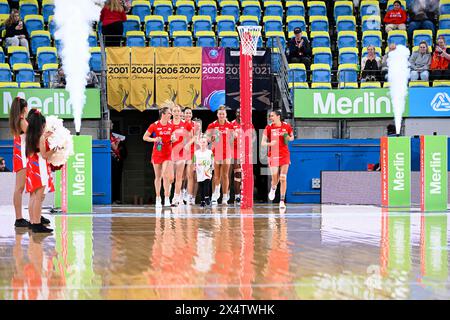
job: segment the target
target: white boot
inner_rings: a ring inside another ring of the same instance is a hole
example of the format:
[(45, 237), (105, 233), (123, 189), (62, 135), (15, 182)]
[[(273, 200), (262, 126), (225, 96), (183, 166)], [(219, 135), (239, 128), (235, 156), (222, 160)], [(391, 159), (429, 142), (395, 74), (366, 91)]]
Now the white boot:
[(229, 198), (229, 194), (223, 194), (222, 201), (222, 205), (227, 205), (228, 203)]
[(165, 197), (164, 206), (166, 207), (170, 207), (171, 205), (170, 198), (169, 197)]
[(161, 197), (156, 197), (155, 208), (162, 208), (162, 204)]

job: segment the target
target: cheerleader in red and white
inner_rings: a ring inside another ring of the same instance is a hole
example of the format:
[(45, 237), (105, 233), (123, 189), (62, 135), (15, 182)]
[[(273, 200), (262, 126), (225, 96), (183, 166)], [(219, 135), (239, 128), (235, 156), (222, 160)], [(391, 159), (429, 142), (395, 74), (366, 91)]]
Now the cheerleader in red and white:
[(26, 182), (26, 190), (30, 195), (30, 201), (29, 206), (31, 210), (30, 212), (31, 228), (33, 232), (40, 233), (48, 233), (54, 231), (46, 227), (41, 221), (42, 203), (46, 193), (54, 192), (54, 188), (50, 165), (47, 161), (54, 154), (56, 150), (49, 150), (47, 139), (51, 133), (45, 133), (46, 118), (36, 109), (30, 109), (27, 119), (28, 125), (26, 136), (26, 153), (27, 159)]
[(173, 119), (172, 117), (171, 123), (173, 127), (172, 159), (175, 170), (175, 186), (174, 197), (172, 200), (172, 205), (177, 206), (181, 203), (181, 191), (183, 180), (183, 176), (186, 163), (190, 156), (190, 144), (192, 137), (192, 124), (184, 122), (181, 118), (182, 113), (181, 106), (175, 105), (171, 108)]
[(220, 196), (220, 188), (222, 184), (222, 191), (223, 195), (222, 200), (222, 204), (228, 204), (229, 196), (229, 173), (233, 148), (232, 143), (233, 133), (233, 129), (228, 121), (225, 106), (220, 106), (217, 111), (217, 120), (208, 125), (206, 133), (209, 141), (212, 143), (212, 150), (214, 154), (214, 167), (213, 188), (213, 192), (211, 201), (212, 205), (217, 205), (217, 201)]
[(143, 136), (143, 140), (145, 141), (154, 143), (151, 160), (155, 174), (155, 179), (154, 183), (155, 187), (156, 197), (155, 208), (162, 208), (161, 193), (161, 179), (163, 179), (164, 192), (165, 198), (164, 206), (171, 206), (170, 199), (171, 185), (173, 181), (173, 166), (171, 158), (172, 154), (173, 125), (170, 123), (171, 113), (170, 108), (165, 105), (160, 108), (159, 113), (160, 120), (157, 121), (151, 124)]
[(268, 160), (272, 178), (271, 189), (267, 198), (272, 201), (275, 197), (278, 182), (280, 182), (280, 201), (279, 206), (282, 210), (286, 208), (285, 202), (285, 198), (287, 183), (287, 175), (290, 163), (290, 153), (288, 147), (288, 142), (294, 140), (293, 131), (292, 127), (287, 123), (281, 120), (281, 111), (277, 110), (271, 112), (269, 117), (272, 124), (267, 125), (264, 131), (261, 146), (268, 146)]
[(29, 227), (30, 222), (23, 218), (22, 211), (22, 198), (25, 187), (26, 177), (26, 165), (27, 165), (25, 149), (25, 134), (27, 130), (28, 124), (26, 120), (28, 109), (26, 100), (16, 97), (13, 101), (11, 107), (9, 121), (10, 131), (13, 136), (13, 170), (16, 175), (15, 189), (14, 191), (13, 202), (16, 216), (15, 227)]

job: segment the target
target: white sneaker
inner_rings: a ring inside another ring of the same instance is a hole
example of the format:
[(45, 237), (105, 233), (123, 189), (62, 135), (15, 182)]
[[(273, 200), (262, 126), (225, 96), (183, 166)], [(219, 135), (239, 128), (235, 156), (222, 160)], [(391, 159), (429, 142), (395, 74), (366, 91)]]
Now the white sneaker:
[(224, 194), (222, 198), (222, 202), (221, 203), (222, 205), (226, 205), (228, 204), (229, 196), (228, 194)]
[(162, 208), (162, 206), (161, 197), (156, 197), (155, 208)]
[(269, 200), (272, 201), (274, 200), (276, 192), (276, 187), (274, 190), (271, 186), (271, 189), (268, 195)]
[(174, 195), (174, 197), (173, 197), (171, 205), (175, 207), (179, 205), (180, 203), (180, 195)]
[(280, 201), (279, 204), (279, 208), (282, 209), (286, 209), (286, 206), (284, 201)]
[(218, 205), (218, 201), (216, 199), (212, 199), (214, 200), (211, 200), (211, 206), (215, 206), (214, 207)]
[(171, 205), (170, 199), (169, 197), (165, 197), (164, 206), (165, 207), (170, 207)]
[(183, 200), (184, 204), (188, 204), (189, 202), (190, 195), (187, 193), (186, 189), (183, 189)]
[(191, 195), (189, 195), (189, 204), (191, 205), (195, 205), (195, 197)]

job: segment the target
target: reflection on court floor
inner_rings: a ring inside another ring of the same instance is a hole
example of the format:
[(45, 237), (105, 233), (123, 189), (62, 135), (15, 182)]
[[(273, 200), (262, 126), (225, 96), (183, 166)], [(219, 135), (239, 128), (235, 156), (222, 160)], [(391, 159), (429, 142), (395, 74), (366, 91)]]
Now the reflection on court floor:
[(450, 285), (448, 277), (448, 214), (424, 214), (417, 211), (392, 212), (369, 206), (325, 206), (289, 205), (285, 213), (270, 205), (257, 205), (252, 212), (241, 214), (238, 209), (230, 206), (205, 211), (195, 207), (168, 208), (155, 213), (155, 207), (96, 207), (94, 215), (48, 215), (56, 232), (49, 236), (31, 234), (27, 230), (15, 231), (13, 207), (0, 207), (0, 299), (12, 300), (33, 299), (450, 299)]

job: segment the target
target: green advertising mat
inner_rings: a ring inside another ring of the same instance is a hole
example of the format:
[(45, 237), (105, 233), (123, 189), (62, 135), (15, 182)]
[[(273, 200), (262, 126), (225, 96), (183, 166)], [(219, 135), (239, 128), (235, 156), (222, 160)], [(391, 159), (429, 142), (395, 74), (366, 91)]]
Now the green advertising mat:
[(421, 180), (421, 207), (422, 211), (447, 211), (448, 195), (448, 188), (447, 147), (448, 136), (421, 136), (420, 156)]
[[(63, 119), (73, 119), (72, 105), (70, 99), (70, 93), (64, 89), (28, 89), (2, 88), (0, 91), (0, 118), (9, 118), (9, 112), (13, 99), (18, 96), (26, 100), (28, 104), (28, 108), (37, 108), (45, 115), (55, 115)], [(89, 88), (91, 89), (86, 89), (86, 102), (83, 111), (83, 119), (100, 119), (100, 93), (99, 89)]]
[[(318, 118), (322, 119), (355, 118), (393, 118), (393, 107), (390, 97), (389, 89), (364, 89), (312, 90), (296, 89), (294, 92), (294, 116), (297, 118)], [(408, 116), (409, 112), (409, 102), (406, 98), (404, 117)]]

